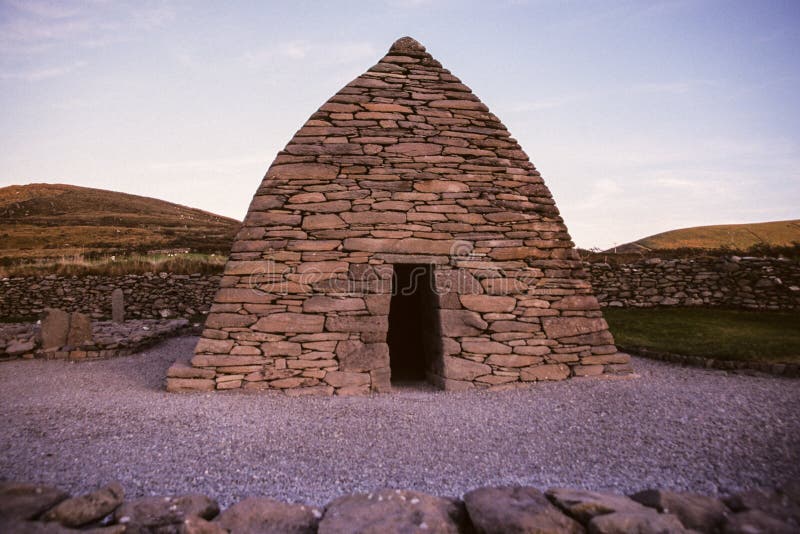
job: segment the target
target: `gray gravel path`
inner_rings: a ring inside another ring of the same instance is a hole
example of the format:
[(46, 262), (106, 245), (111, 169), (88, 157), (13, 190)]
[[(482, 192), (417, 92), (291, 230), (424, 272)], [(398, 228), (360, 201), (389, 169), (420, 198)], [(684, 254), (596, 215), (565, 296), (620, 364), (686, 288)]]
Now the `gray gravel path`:
[(166, 394), (161, 388), (166, 369), (177, 356), (191, 354), (195, 337), (172, 339), (139, 355), (98, 362), (17, 361), (0, 363), (0, 478), (55, 484), (74, 493), (88, 491), (115, 479), (121, 481), (129, 495), (202, 492), (229, 504), (245, 496), (257, 494), (320, 505), (345, 492), (401, 487), (442, 495), (458, 495), (477, 486), (515, 483), (543, 488), (562, 485), (628, 492), (656, 486), (716, 494), (800, 478), (800, 380), (686, 368), (635, 358), (636, 378), (575, 380), (504, 393), (450, 393), (408, 389), (388, 395), (360, 398), (291, 398), (269, 393)]

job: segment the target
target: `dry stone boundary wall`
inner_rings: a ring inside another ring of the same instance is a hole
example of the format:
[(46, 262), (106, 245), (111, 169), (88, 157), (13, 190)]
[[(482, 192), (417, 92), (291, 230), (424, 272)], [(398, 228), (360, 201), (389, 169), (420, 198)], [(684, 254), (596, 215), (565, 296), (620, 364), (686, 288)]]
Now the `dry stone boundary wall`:
[[(624, 265), (597, 263), (585, 264), (597, 298), (603, 307), (704, 306), (755, 309), (800, 310), (800, 263), (776, 258), (747, 258), (727, 257), (716, 259), (679, 260), (650, 260)], [(0, 318), (35, 318), (47, 307), (89, 313), (93, 319), (111, 319), (111, 293), (116, 287), (124, 291), (126, 317), (139, 319), (171, 317), (186, 317), (209, 311), (221, 277), (217, 275), (179, 275), (163, 273), (147, 275), (67, 277), (21, 277), (0, 279)]]

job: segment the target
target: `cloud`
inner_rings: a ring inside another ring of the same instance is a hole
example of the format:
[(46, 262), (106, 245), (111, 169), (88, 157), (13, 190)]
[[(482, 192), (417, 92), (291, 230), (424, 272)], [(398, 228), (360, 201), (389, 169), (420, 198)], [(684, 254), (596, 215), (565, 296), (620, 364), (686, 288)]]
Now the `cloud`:
[(338, 64), (357, 63), (367, 59), (379, 57), (379, 50), (371, 43), (363, 41), (337, 42), (315, 42), (304, 40), (292, 40), (245, 52), (241, 55), (240, 60), (249, 67), (257, 69), (263, 68), (285, 60), (323, 62), (327, 64)]
[(84, 67), (88, 64), (83, 61), (76, 61), (68, 64), (39, 68), (35, 68), (30, 70), (17, 72), (0, 72), (0, 79), (5, 80), (16, 80), (28, 82), (35, 82), (64, 76)]

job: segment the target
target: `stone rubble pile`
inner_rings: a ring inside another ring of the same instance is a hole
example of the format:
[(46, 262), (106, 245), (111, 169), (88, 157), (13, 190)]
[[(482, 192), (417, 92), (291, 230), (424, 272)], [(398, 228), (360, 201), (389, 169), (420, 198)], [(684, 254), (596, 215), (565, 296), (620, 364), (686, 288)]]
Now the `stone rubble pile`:
[(68, 314), (60, 310), (48, 310), (41, 324), (31, 323), (0, 323), (0, 360), (23, 358), (65, 359), (75, 361), (108, 358), (133, 354), (165, 338), (189, 332), (191, 326), (187, 319), (146, 319), (132, 320), (121, 323), (110, 321), (89, 321), (88, 317), (77, 314), (77, 322), (72, 321), (76, 314)]
[(655, 258), (631, 264), (611, 265), (604, 263), (587, 264), (594, 291), (602, 306), (621, 307), (690, 306), (723, 307), (768, 310), (800, 310), (800, 262), (775, 258), (743, 258), (732, 256), (720, 258), (662, 260)]
[(722, 499), (702, 495), (653, 489), (629, 496), (557, 487), (544, 492), (531, 487), (512, 486), (479, 488), (465, 494), (463, 499), (444, 498), (407, 490), (386, 489), (367, 494), (344, 495), (321, 507), (282, 502), (268, 497), (248, 497), (222, 511), (213, 499), (197, 494), (169, 497), (143, 497), (125, 500), (123, 488), (115, 482), (90, 494), (73, 497), (53, 487), (13, 482), (0, 482), (0, 529), (4, 532), (50, 533), (89, 532), (112, 534), (123, 533), (248, 534), (291, 533), (328, 534), (365, 533), (386, 534), (416, 532), (445, 533), (528, 533), (577, 534), (585, 532), (600, 534), (625, 533), (667, 533), (786, 534), (800, 531), (800, 486), (796, 485), (776, 490), (752, 490)]

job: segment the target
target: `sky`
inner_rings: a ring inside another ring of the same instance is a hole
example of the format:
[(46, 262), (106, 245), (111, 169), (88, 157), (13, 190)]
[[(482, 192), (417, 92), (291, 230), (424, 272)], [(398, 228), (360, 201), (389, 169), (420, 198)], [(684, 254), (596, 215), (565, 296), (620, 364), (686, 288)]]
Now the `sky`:
[(800, 218), (800, 1), (667, 0), (651, 1), (536, 0), (458, 1), (453, 0), (291, 1), (109, 1), (0, 0), (0, 186), (37, 182), (64, 183), (150, 196), (241, 219), (269, 164), (309, 116), (334, 93), (378, 61), (396, 38), (410, 34), (462, 81), (504, 122), (544, 177), (578, 246), (604, 248), (679, 227)]

